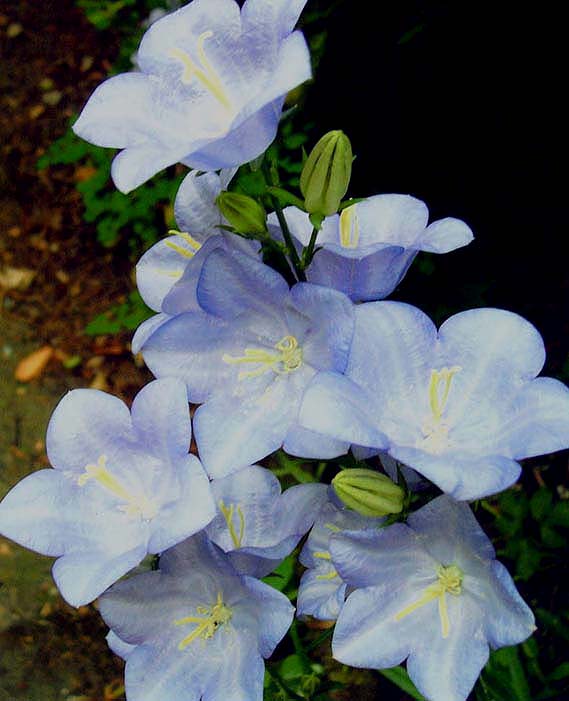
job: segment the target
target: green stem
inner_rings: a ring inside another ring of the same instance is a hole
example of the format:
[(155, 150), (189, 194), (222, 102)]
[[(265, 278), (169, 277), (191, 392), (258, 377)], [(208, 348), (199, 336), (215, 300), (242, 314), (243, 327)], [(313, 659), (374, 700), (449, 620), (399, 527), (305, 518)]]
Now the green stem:
[(272, 197), (276, 215), (279, 222), (292, 264), (299, 281), (305, 281), (306, 279), (301, 261), (296, 250), (283, 210), (275, 197)]
[(312, 261), (314, 254), (314, 250), (316, 243), (317, 237), (320, 229), (314, 227), (310, 238), (308, 246), (304, 250), (302, 256), (301, 265), (303, 272), (309, 266)]

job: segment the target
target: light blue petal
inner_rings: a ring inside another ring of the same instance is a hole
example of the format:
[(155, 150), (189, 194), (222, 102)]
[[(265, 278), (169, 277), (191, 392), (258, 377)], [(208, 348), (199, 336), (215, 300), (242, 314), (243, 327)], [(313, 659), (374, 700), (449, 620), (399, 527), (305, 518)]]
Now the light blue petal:
[(431, 223), (424, 231), (416, 243), (416, 247), (421, 250), (440, 254), (449, 252), (469, 244), (474, 238), (472, 231), (462, 220), (448, 217)]
[(399, 523), (380, 530), (370, 529), (338, 533), (331, 535), (329, 550), (332, 556), (332, 561), (342, 579), (352, 586), (359, 588), (377, 585), (398, 586), (416, 579), (420, 582), (421, 576), (428, 576), (436, 570), (437, 562), (425, 551), (419, 538), (409, 527)]
[(131, 411), (132, 419), (134, 427), (137, 432), (139, 441), (145, 448), (149, 452), (164, 460), (173, 461), (188, 454), (191, 438), (191, 425), (186, 387), (182, 381), (175, 378), (166, 378), (148, 383), (138, 394), (134, 400)]
[(136, 267), (136, 278), (138, 290), (145, 303), (153, 310), (160, 311), (165, 297), (172, 288), (182, 277), (188, 265), (197, 253), (182, 236), (173, 235), (165, 238), (157, 243), (142, 256)]
[(136, 649), (136, 645), (132, 645), (123, 641), (113, 631), (109, 631), (106, 637), (107, 644), (113, 653), (126, 660), (132, 652)]
[(114, 556), (104, 551), (72, 552), (61, 557), (55, 562), (52, 571), (54, 580), (63, 598), (71, 605), (77, 607), (85, 605), (93, 601), (122, 576), (140, 563), (147, 553), (146, 546), (138, 546), (133, 549)]
[(349, 443), (332, 438), (307, 429), (297, 424), (293, 424), (286, 434), (283, 445), (283, 449), (289, 454), (295, 456), (312, 459), (331, 459), (347, 453), (349, 448)]
[(194, 431), (199, 453), (203, 464), (210, 477), (215, 478), (223, 477), (266, 456), (281, 446), (289, 427), (296, 417), (297, 411), (297, 402), (292, 399), (288, 380), (274, 379), (262, 394), (258, 395), (240, 397), (215, 396), (197, 410), (194, 419)]
[[(310, 320), (310, 325), (303, 334), (296, 334), (294, 328), (290, 329), (295, 336), (302, 335), (303, 355), (304, 360), (318, 370), (344, 371), (347, 364), (354, 331), (354, 306), (347, 296), (339, 292), (321, 286), (308, 283), (298, 283), (290, 290), (290, 298), (298, 313)], [(289, 317), (289, 324), (295, 320)]]
[[(277, 272), (260, 262), (254, 260), (250, 257), (236, 252), (230, 254), (217, 248), (209, 256), (204, 264), (198, 286), (198, 301), (205, 311), (220, 318), (233, 320), (236, 316), (246, 313), (258, 315), (262, 318), (267, 318), (267, 322), (276, 315), (281, 318), (280, 307), (290, 292), (287, 283)], [(270, 328), (267, 332), (267, 337), (270, 337)], [(224, 281), (223, 285), (218, 284), (220, 280)]]
[(489, 436), (489, 440), (506, 455), (519, 459), (549, 453), (569, 447), (569, 389), (562, 383), (552, 378), (540, 377), (528, 383), (520, 390), (508, 412), (502, 425), (497, 427), (494, 435)]
[(263, 0), (246, 0), (242, 8), (242, 20), (244, 32), (252, 36), (256, 34), (267, 35), (274, 35), (277, 39), (281, 39), (293, 30), (306, 3), (306, 0), (274, 0), (270, 2)]
[(443, 638), (435, 621), (421, 631), (421, 638), (415, 642), (407, 663), (407, 670), (410, 677), (422, 694), (429, 698), (439, 701), (466, 701), (468, 696), (489, 656), (489, 649), (478, 620), (477, 612), (466, 605), (460, 605), (456, 598), (447, 596), (447, 603), (450, 622), (450, 633), (447, 639)]
[[(235, 365), (223, 361), (223, 356), (227, 353), (234, 355), (242, 355), (245, 347), (250, 345), (249, 340), (233, 325), (221, 319), (199, 312), (189, 312), (170, 318), (169, 322), (160, 326), (146, 342), (142, 350), (145, 362), (156, 377), (177, 377), (183, 380), (187, 386), (189, 400), (193, 403), (205, 402), (219, 387), (225, 387), (229, 392), (237, 381)], [(240, 348), (242, 352), (231, 352)]]
[(468, 505), (464, 503), (460, 503), (447, 496), (441, 496), (434, 499), (417, 511), (409, 515), (407, 523), (421, 538), (425, 546), (432, 556), (440, 562), (449, 564), (462, 561), (462, 551), (467, 550), (473, 558), (487, 560), (495, 560), (495, 551), (491, 542), (481, 528)]
[(447, 365), (457, 365), (464, 369), (455, 374), (447, 407), (447, 421), (454, 425), (465, 419), (472, 423), (479, 420), (480, 413), (494, 407), (499, 408), (509, 401), (522, 382), (533, 379), (540, 371), (545, 360), (545, 349), (540, 335), (532, 325), (519, 315), (503, 310), (490, 308), (469, 310), (453, 316), (444, 323), (439, 330), (441, 362)]
[(291, 625), (294, 615), (294, 608), (285, 595), (266, 584), (252, 577), (245, 576), (242, 580), (245, 587), (250, 594), (254, 601), (254, 605), (257, 610), (258, 624), (258, 649), (263, 658), (267, 658), (271, 656), (275, 648), (285, 635)]
[(0, 533), (21, 545), (43, 555), (58, 556), (63, 554), (73, 538), (69, 531), (70, 521), (74, 515), (69, 508), (76, 496), (77, 488), (75, 482), (59, 470), (45, 469), (28, 475), (11, 489), (0, 504)]
[(160, 313), (151, 317), (139, 325), (135, 333), (131, 342), (131, 349), (134, 354), (138, 354), (144, 346), (146, 342), (155, 331), (172, 318), (170, 315), (164, 313)]
[(183, 461), (179, 460), (176, 466), (179, 480), (179, 491), (176, 495), (176, 500), (164, 506), (155, 522), (148, 544), (148, 553), (159, 553), (171, 547), (204, 528), (215, 517), (216, 509), (208, 478), (198, 459), (192, 455), (188, 455)]
[(109, 460), (124, 463), (128, 456), (132, 445), (136, 440), (128, 408), (120, 399), (102, 391), (89, 389), (77, 389), (67, 393), (58, 404), (48, 425), (46, 443), (48, 456), (54, 468), (78, 473), (82, 472), (87, 464), (96, 462), (100, 455), (105, 454)]
[(436, 327), (425, 314), (413, 306), (396, 302), (377, 302), (360, 305), (356, 308), (356, 324), (347, 372), (347, 376), (377, 397), (375, 406), (399, 404), (411, 399), (412, 406), (416, 404), (415, 395), (418, 387), (424, 386), (424, 377), (428, 376), (437, 339)]
[(166, 150), (161, 142), (151, 142), (126, 148), (114, 158), (111, 168), (111, 175), (115, 185), (123, 194), (127, 194), (167, 167), (179, 161), (185, 151), (184, 147), (171, 147)]
[(228, 649), (222, 659), (216, 661), (216, 672), (203, 692), (202, 701), (262, 701), (263, 697), (264, 664), (262, 659), (253, 648), (254, 642), (251, 635), (239, 635), (239, 641)]
[(316, 568), (307, 570), (302, 576), (300, 581), (297, 598), (297, 617), (310, 615), (317, 619), (327, 621), (336, 620), (344, 603), (346, 586), (338, 575), (330, 579), (334, 570), (333, 565), (327, 564)]
[(433, 455), (417, 449), (394, 446), (389, 449), (389, 453), (398, 460), (413, 468), (433, 482), (443, 491), (458, 500), (473, 500), (500, 492), (512, 485), (518, 479), (521, 469), (519, 464), (513, 460), (499, 455), (487, 455), (473, 456), (451, 452), (441, 455)]
[(479, 603), (485, 609), (485, 633), (492, 648), (514, 645), (523, 642), (536, 630), (534, 614), (519, 594), (511, 577), (506, 568), (499, 561), (493, 561), (491, 565), (492, 577), (488, 579), (490, 585), (485, 590), (486, 597)]
[(305, 428), (331, 437), (340, 441), (382, 449), (388, 446), (387, 438), (377, 427), (375, 415), (375, 399), (373, 395), (344, 376), (334, 373), (319, 373), (314, 378), (305, 391), (299, 414), (299, 423)]
[(177, 193), (174, 206), (174, 210), (176, 221), (181, 231), (187, 232), (201, 241), (208, 236), (220, 233), (219, 225), (224, 221), (215, 202), (222, 189), (221, 176), (215, 172), (201, 173), (192, 170), (183, 180)]
[(340, 255), (336, 252), (324, 248), (317, 252), (307, 271), (307, 279), (312, 282), (333, 287), (345, 293), (354, 301), (373, 301), (382, 299), (392, 293), (403, 277), (416, 256), (416, 250), (407, 250), (398, 246), (388, 246), (361, 258), (353, 258)]

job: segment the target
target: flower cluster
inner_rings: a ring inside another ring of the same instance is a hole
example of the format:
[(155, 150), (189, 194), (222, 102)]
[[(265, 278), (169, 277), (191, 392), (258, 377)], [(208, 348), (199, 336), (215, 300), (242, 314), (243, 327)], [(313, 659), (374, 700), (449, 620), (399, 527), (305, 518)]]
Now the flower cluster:
[[(60, 401), (48, 426), (47, 449), (52, 468), (35, 472), (13, 488), (0, 505), (0, 533), (33, 550), (56, 558), (52, 574), (63, 597), (77, 607), (99, 598), (110, 647), (126, 660), (126, 694), (129, 701), (256, 701), (262, 700), (264, 663), (287, 632), (295, 612), (287, 597), (262, 581), (311, 531), (298, 558), (306, 568), (299, 585), (296, 615), (337, 622), (331, 647), (337, 660), (356, 667), (389, 668), (406, 660), (409, 676), (429, 701), (465, 701), (492, 649), (521, 642), (534, 631), (534, 619), (466, 502), (508, 489), (520, 475), (519, 459), (569, 448), (569, 390), (554, 378), (538, 377), (546, 357), (537, 329), (516, 314), (498, 309), (472, 309), (452, 316), (439, 329), (417, 307), (383, 299), (393, 292), (419, 251), (450, 253), (474, 238), (466, 223), (450, 217), (429, 224), (426, 204), (406, 194), (384, 194), (344, 202), (353, 160), (348, 139), (339, 131), (325, 136), (308, 157), (301, 180), (301, 197), (282, 190), (264, 153), (275, 137), (287, 92), (310, 78), (310, 58), (303, 35), (294, 29), (305, 0), (246, 0), (242, 8), (233, 0), (196, 0), (159, 20), (145, 33), (136, 58), (140, 71), (111, 77), (94, 92), (73, 129), (95, 144), (122, 149), (113, 163), (113, 180), (126, 193), (165, 167), (179, 162), (192, 168), (175, 198), (177, 227), (142, 256), (136, 268), (139, 293), (156, 314), (138, 328), (131, 344), (157, 378), (140, 391), (129, 410), (121, 400), (96, 390), (73, 390)], [(255, 464), (279, 450), (306, 460), (319, 460), (337, 473), (331, 484), (302, 483), (284, 490), (271, 468)], [(253, 198), (232, 190), (240, 167), (266, 178), (264, 191)], [(431, 482), (442, 494), (410, 513), (411, 491)], [(149, 555), (159, 555), (157, 569), (123, 578)], [(391, 479), (376, 470), (378, 455)], [(198, 455), (189, 451), (193, 431)], [(189, 403), (196, 405), (192, 430)]]

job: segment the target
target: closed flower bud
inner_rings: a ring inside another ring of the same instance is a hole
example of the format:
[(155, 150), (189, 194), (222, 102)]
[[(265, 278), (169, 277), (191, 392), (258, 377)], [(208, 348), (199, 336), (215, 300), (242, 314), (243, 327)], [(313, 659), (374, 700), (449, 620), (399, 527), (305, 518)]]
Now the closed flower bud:
[(385, 475), (370, 469), (360, 468), (342, 470), (331, 482), (338, 498), (349, 508), (365, 516), (378, 517), (401, 512), (403, 506), (404, 492), (402, 488), (397, 485)]
[(236, 232), (245, 236), (265, 234), (267, 232), (266, 213), (262, 205), (249, 196), (233, 192), (224, 191), (217, 198), (216, 203), (222, 215), (233, 228)]
[(300, 177), (300, 188), (305, 200), (306, 211), (313, 215), (328, 216), (337, 212), (350, 183), (353, 156), (350, 140), (342, 131), (336, 130), (327, 133), (316, 144), (307, 159)]

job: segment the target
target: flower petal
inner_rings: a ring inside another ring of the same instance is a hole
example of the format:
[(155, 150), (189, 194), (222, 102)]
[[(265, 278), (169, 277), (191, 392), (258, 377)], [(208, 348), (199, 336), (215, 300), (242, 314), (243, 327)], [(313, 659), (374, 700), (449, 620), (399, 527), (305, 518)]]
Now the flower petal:
[(214, 172), (200, 173), (192, 170), (183, 180), (176, 195), (174, 210), (176, 221), (181, 230), (189, 233), (200, 240), (212, 235), (220, 233), (219, 226), (222, 222), (222, 216), (215, 203), (216, 199), (222, 190), (222, 185), (220, 175)]
[(349, 448), (349, 443), (335, 439), (305, 428), (297, 424), (293, 424), (289, 429), (284, 439), (283, 448), (290, 455), (311, 459), (331, 459), (347, 453)]
[(134, 354), (138, 354), (144, 346), (146, 342), (155, 331), (172, 318), (170, 314), (160, 313), (151, 317), (139, 325), (131, 341), (131, 349)]
[(292, 622), (294, 615), (294, 608), (285, 596), (268, 585), (252, 577), (244, 576), (242, 581), (255, 603), (259, 625), (258, 634), (258, 648), (261, 655), (265, 658), (270, 657), (278, 644), (286, 634)]
[(443, 254), (464, 246), (470, 243), (474, 238), (471, 228), (461, 220), (449, 217), (431, 223), (424, 231), (415, 244), (420, 250)]

